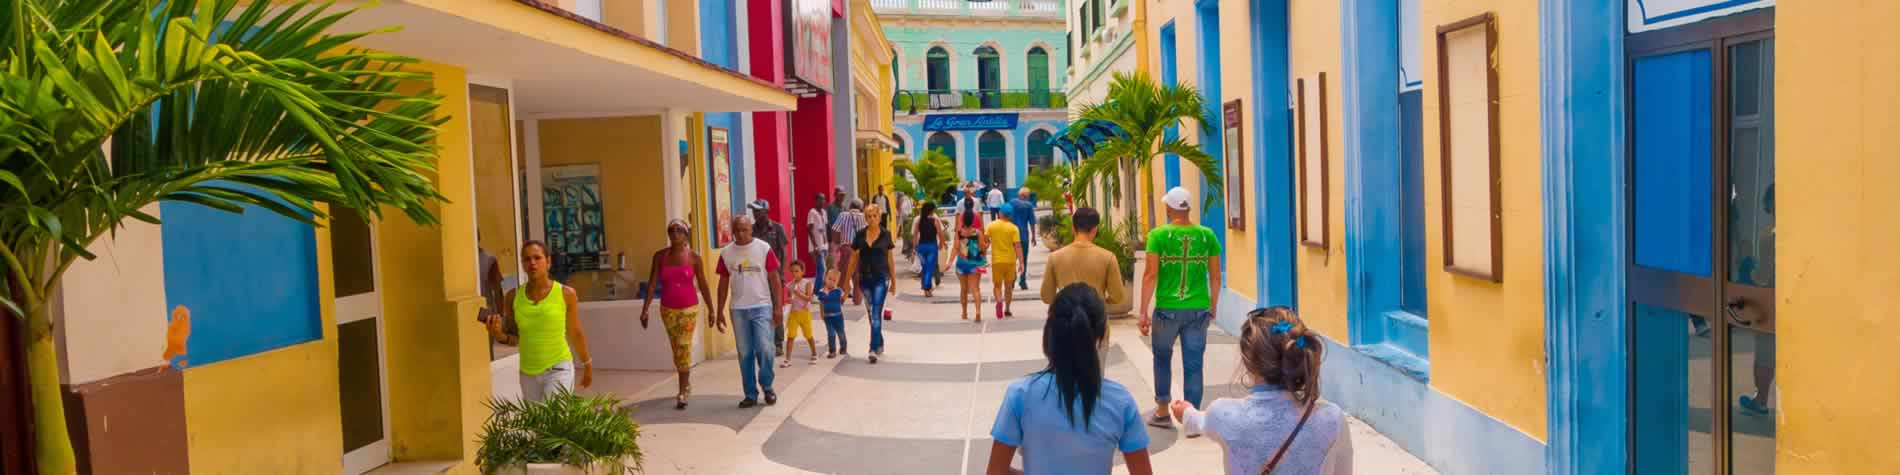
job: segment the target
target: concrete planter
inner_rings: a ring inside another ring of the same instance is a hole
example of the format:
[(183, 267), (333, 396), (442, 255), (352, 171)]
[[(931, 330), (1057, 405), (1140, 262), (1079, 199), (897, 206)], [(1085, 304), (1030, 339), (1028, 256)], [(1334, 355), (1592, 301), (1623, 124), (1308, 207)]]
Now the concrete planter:
[(572, 466), (560, 464), (544, 463), (532, 463), (522, 467), (513, 467), (501, 470), (500, 473), (506, 475), (610, 475), (615, 474), (607, 465), (601, 464), (586, 468)]

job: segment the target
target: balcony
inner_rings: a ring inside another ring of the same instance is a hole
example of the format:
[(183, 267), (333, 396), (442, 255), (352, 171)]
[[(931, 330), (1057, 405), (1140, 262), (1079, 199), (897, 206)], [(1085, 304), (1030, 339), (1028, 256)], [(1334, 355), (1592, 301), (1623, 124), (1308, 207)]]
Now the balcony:
[(1062, 0), (999, 0), (974, 2), (965, 0), (870, 0), (874, 10), (881, 15), (926, 15), (951, 16), (1017, 17), (1059, 20), (1063, 18)]
[(917, 111), (952, 110), (1046, 109), (1067, 109), (1066, 94), (1060, 91), (1042, 90), (987, 90), (967, 89), (963, 90), (909, 90), (896, 93), (893, 103), (894, 110), (900, 114)]

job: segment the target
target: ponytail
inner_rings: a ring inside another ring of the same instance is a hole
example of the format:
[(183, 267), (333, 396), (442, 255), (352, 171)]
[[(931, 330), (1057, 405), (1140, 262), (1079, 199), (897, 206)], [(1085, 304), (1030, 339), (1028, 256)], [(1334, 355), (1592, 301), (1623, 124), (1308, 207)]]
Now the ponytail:
[[(1080, 426), (1086, 433), (1101, 392), (1104, 370), (1098, 351), (1098, 344), (1106, 335), (1106, 320), (1104, 303), (1098, 293), (1086, 284), (1076, 283), (1063, 288), (1056, 296), (1050, 308), (1043, 335), (1043, 352), (1050, 364), (1041, 374), (1054, 376), (1057, 389), (1065, 414), (1072, 426)], [(1079, 400), (1082, 418), (1076, 419), (1074, 409)]]
[(1282, 459), (1292, 443), (1313, 413), (1319, 397), (1320, 365), (1323, 360), (1323, 345), (1318, 335), (1303, 324), (1289, 307), (1275, 306), (1250, 312), (1246, 324), (1242, 327), (1241, 350), (1244, 365), (1248, 371), (1267, 384), (1277, 386), (1287, 391), (1305, 407), (1299, 420), (1287, 438), (1262, 469), (1261, 474), (1270, 474)]

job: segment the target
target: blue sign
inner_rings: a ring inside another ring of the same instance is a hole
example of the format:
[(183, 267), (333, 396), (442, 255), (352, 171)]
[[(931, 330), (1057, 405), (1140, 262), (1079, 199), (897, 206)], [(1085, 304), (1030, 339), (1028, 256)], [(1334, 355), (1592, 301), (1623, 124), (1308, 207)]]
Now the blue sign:
[(932, 115), (924, 117), (923, 126), (923, 131), (987, 130), (1002, 129), (1015, 129), (1018, 124), (1018, 113), (993, 113), (985, 114)]

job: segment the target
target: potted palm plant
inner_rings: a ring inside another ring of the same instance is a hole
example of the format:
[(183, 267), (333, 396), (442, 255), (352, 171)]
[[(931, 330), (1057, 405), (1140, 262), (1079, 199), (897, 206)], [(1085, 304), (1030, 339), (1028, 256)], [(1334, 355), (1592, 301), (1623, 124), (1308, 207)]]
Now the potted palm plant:
[(483, 474), (566, 475), (604, 475), (642, 471), (643, 455), (638, 444), (639, 428), (621, 399), (605, 395), (585, 396), (562, 390), (540, 402), (496, 398), (488, 403), (493, 413), (484, 424), (476, 459)]
[(1134, 191), (1124, 192), (1124, 186), (1135, 186), (1136, 176), (1149, 177), (1154, 157), (1171, 154), (1194, 166), (1205, 178), (1204, 195), (1209, 206), (1220, 199), (1223, 185), (1221, 165), (1197, 145), (1188, 143), (1180, 138), (1167, 138), (1166, 132), (1192, 119), (1204, 132), (1213, 133), (1217, 117), (1204, 101), (1199, 91), (1189, 85), (1156, 83), (1144, 73), (1117, 73), (1113, 77), (1104, 102), (1079, 105), (1077, 118), (1065, 133), (1072, 139), (1088, 140), (1090, 126), (1110, 123), (1125, 134), (1112, 134), (1095, 141), (1094, 153), (1082, 161), (1077, 182), (1101, 184), (1111, 198), (1122, 201), (1122, 229), (1130, 242), (1140, 243), (1142, 227), (1134, 225), (1139, 207)]

